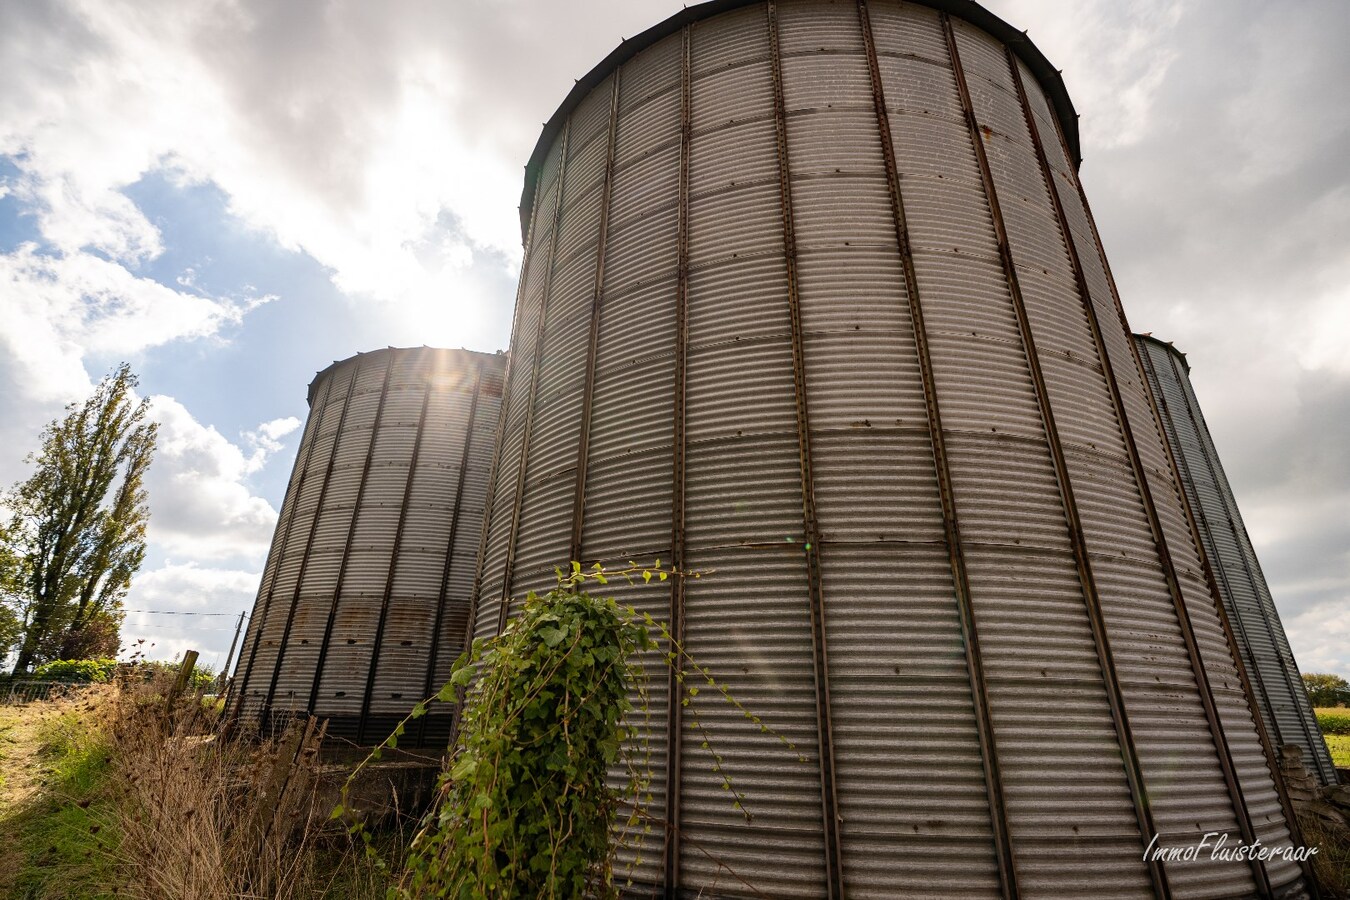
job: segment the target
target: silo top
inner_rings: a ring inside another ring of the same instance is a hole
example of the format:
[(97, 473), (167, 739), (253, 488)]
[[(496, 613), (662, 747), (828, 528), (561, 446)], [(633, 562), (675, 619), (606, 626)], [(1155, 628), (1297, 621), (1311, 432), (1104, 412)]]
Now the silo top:
[[(577, 82), (545, 126), (527, 165), (520, 207), (522, 241), (526, 238), (539, 173), (550, 146), (573, 110), (588, 94), (616, 69), (640, 52), (691, 23), (742, 7), (754, 5), (764, 0), (711, 0), (686, 8), (634, 37), (625, 40), (601, 62)], [(1005, 44), (1028, 68), (1042, 87), (1058, 118), (1073, 164), (1077, 167), (1081, 161), (1077, 115), (1060, 73), (1026, 35), (972, 0), (918, 0), (922, 5), (950, 14), (980, 28)]]
[(1142, 340), (1162, 348), (1174, 356), (1180, 363), (1183, 367), (1185, 372), (1189, 374), (1190, 368), (1186, 354), (1176, 348), (1172, 342), (1163, 341), (1155, 337), (1154, 338), (1151, 333), (1133, 334), (1137, 340)]
[(329, 375), (339, 368), (360, 360), (369, 360), (381, 354), (390, 354), (401, 355), (427, 353), (440, 355), (448, 359), (452, 357), (461, 357), (467, 365), (471, 365), (474, 358), (487, 357), (503, 357), (503, 352), (489, 353), (459, 349), (455, 350), (429, 347), (425, 346), (420, 347), (404, 348), (389, 347), (370, 351), (359, 352), (348, 358), (335, 361), (327, 367), (317, 372), (307, 390), (307, 403), (312, 406), (318, 385)]

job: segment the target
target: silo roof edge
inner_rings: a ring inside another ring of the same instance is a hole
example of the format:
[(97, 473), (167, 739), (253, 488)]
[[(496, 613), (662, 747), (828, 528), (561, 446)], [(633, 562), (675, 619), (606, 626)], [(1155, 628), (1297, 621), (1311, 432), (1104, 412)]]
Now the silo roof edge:
[(358, 360), (375, 357), (381, 354), (395, 353), (399, 354), (419, 352), (463, 354), (469, 357), (505, 357), (504, 351), (489, 352), (468, 350), (461, 348), (440, 348), (423, 345), (419, 347), (395, 347), (391, 346), (367, 351), (359, 351), (352, 356), (334, 361), (328, 366), (316, 372), (307, 389), (307, 404), (312, 406), (317, 385), (326, 377), (339, 368)]
[[(764, 0), (711, 0), (686, 8), (635, 36), (624, 40), (603, 60), (578, 81), (545, 125), (526, 167), (520, 206), (522, 241), (525, 239), (539, 171), (550, 146), (570, 114), (589, 93), (621, 65), (642, 51), (691, 23), (742, 7), (754, 5)], [(1024, 62), (1045, 91), (1058, 118), (1075, 168), (1081, 164), (1078, 117), (1060, 73), (1026, 35), (973, 0), (919, 0), (921, 5), (951, 14), (983, 30), (1004, 43)]]
[(1152, 333), (1134, 333), (1132, 336), (1137, 340), (1141, 340), (1158, 346), (1164, 349), (1175, 357), (1180, 360), (1188, 374), (1190, 370), (1190, 366), (1187, 358), (1187, 354), (1176, 348), (1172, 342), (1162, 340), (1152, 335)]

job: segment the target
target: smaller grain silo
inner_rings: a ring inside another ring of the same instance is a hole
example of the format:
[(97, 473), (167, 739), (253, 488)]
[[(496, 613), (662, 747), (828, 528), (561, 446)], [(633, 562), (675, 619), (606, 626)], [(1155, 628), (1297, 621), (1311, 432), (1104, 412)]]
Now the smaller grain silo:
[[(381, 741), (413, 705), (443, 683), (463, 645), (506, 356), (425, 348), (378, 350), (338, 362), (317, 374), (308, 392), (310, 411), (269, 554), (236, 675), (233, 715), (269, 728), (295, 713), (328, 718), (328, 735), (362, 744)], [(435, 707), (402, 742), (406, 745), (445, 743), (449, 733), (450, 707)]]
[(1191, 384), (1185, 354), (1149, 335), (1135, 335), (1150, 386), (1189, 502), (1267, 732), (1277, 746), (1293, 744), (1302, 748), (1305, 765), (1325, 784), (1337, 784), (1337, 776), (1315, 718), (1282, 624)]

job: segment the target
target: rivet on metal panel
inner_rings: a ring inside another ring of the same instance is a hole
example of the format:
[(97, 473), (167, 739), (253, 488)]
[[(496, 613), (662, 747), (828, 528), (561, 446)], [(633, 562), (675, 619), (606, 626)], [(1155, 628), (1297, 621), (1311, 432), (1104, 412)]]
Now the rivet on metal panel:
[(867, 3), (860, 0), (859, 8), (870, 71), (874, 101), (898, 246), (900, 253), (925, 402), (925, 410), (941, 504), (945, 540), (964, 645), (966, 665), (979, 744), (1001, 892), (1009, 900), (1019, 896), (1018, 877), (1009, 834), (1005, 799), (976, 624), (971, 603), (969, 581), (960, 534), (954, 491), (932, 361), (908, 229), (892, 137)]
[(613, 75), (608, 138), (601, 199), (596, 270), (593, 290), (582, 405), (582, 417), (580, 431), (569, 560), (580, 561), (582, 528), (583, 524), (596, 360), (604, 279), (605, 260), (616, 141), (619, 90), (622, 67)]
[(520, 459), (515, 481), (511, 521), (507, 536), (507, 556), (505, 561), (496, 632), (500, 633), (504, 629), (510, 610), (510, 601), (524, 489), (532, 430), (535, 418), (546, 321), (559, 239), (559, 227), (563, 205), (562, 201), (567, 169), (568, 146), (572, 123), (569, 117), (561, 137), (558, 178), (558, 198), (554, 205), (552, 229), (536, 333), (527, 400), (523, 413), (525, 417)]
[(316, 407), (311, 386), (311, 421), (308, 427), (308, 443), (304, 448), (304, 455), (297, 459), (294, 488), (289, 493), (292, 503), (283, 505), (286, 523), (278, 522), (277, 528), (280, 541), (274, 543), (275, 558), (270, 581), (265, 591), (260, 591), (263, 607), (261, 613), (254, 616), (250, 624), (253, 636), (247, 664), (243, 664), (243, 674), (231, 688), (236, 695), (230, 722), (231, 728), (236, 724), (242, 711), (261, 639), (270, 612), (277, 581), (291, 543), (291, 536), (301, 495), (317, 443), (317, 438), (335, 379), (331, 376), (325, 380), (322, 398)]
[[(1120, 744), (1124, 769), (1144, 848), (1148, 847), (1158, 833), (1148, 802), (1148, 795), (1116, 670), (1071, 478), (1015, 268), (1003, 218), (986, 153), (974, 130), (975, 114), (962, 71), (957, 80), (994, 220), (1003, 264), (1012, 294), (1018, 325), (1053, 461), (1091, 630), (1114, 727)], [(1012, 50), (1004, 48), (1021, 108), (1033, 140), (1036, 135), (1036, 125)], [(1169, 898), (1171, 893), (1164, 869), (1157, 860), (1148, 860), (1147, 865), (1157, 898)], [(1037, 140), (1039, 165), (1048, 190), (1053, 176)]]
[[(1255, 838), (1254, 827), (1238, 779), (1231, 751), (1224, 734), (1212, 689), (1202, 662), (1196, 638), (1141, 458), (1134, 432), (1130, 425), (1111, 358), (1104, 339), (1101, 325), (1063, 207), (1054, 176), (1050, 180), (1051, 196), (1074, 273), (1076, 284), (1097, 352), (1102, 365), (1131, 467), (1173, 604), (1204, 712), (1230, 799), (1244, 842), (1250, 844)], [(1119, 320), (1114, 326), (1122, 329), (1132, 350), (1134, 346), (1114, 285), (1100, 240), (1093, 225), (1095, 249), (1106, 270), (1115, 302)], [(1253, 859), (1251, 865), (1255, 882), (1263, 897), (1273, 897), (1273, 891), (1263, 862)], [(1135, 351), (1132, 360), (1141, 385), (1145, 383), (1142, 365)], [(1044, 145), (1034, 132), (1038, 154), (1044, 159)], [(1088, 210), (1086, 197), (1079, 182), (1079, 197), (1084, 209)], [(1297, 826), (1290, 815), (1291, 834)]]
[[(681, 117), (677, 233), (677, 271), (675, 373), (673, 424), (672, 567), (676, 573), (672, 580), (668, 628), (675, 643), (682, 646), (684, 638), (684, 592), (685, 530), (684, 513), (685, 491), (685, 406), (688, 329), (688, 292), (689, 172), (691, 131), (691, 57), (692, 29), (687, 25), (682, 31), (681, 80)], [(668, 668), (667, 691), (667, 742), (666, 795), (663, 864), (665, 897), (675, 898), (680, 882), (680, 840), (682, 733), (682, 704), (676, 701), (681, 689), (682, 664), (677, 655)]]
[[(471, 401), (466, 425), (460, 465), (456, 480), (455, 501), (451, 520), (437, 602), (423, 691), (423, 697), (429, 697), (437, 688), (435, 681), (440, 649), (440, 641), (447, 604), (449, 581), (452, 569), (456, 542), (464, 505), (464, 494), (483, 381), (484, 364), (480, 358), (475, 368), (471, 394)], [(424, 746), (427, 723), (425, 715), (419, 724), (418, 743)], [(466, 640), (472, 641), (473, 621), (472, 616), (466, 622)], [(486, 509), (483, 514), (485, 519), (487, 515)]]
[(299, 568), (295, 588), (290, 603), (264, 705), (260, 728), (265, 731), (270, 721), (272, 704), (274, 699), (285, 652), (288, 648), (290, 635), (299, 601), (300, 594), (322, 514), (327, 491), (330, 484), (339, 446), (344, 435), (347, 416), (361, 364), (357, 362), (352, 365), (352, 370), (343, 399), (343, 403), (316, 503), (314, 516), (311, 522)]
[[(372, 423), (370, 436), (345, 541), (341, 560), (319, 650), (306, 710), (308, 714), (313, 715), (336, 620), (338, 607), (352, 554), (352, 548), (369, 478), (375, 445), (379, 435), (392, 375), (395, 357), (391, 354), (385, 356), (385, 370), (381, 385), (379, 400)], [(360, 713), (364, 718), (364, 707)]]
[(839, 837), (840, 817), (837, 794), (829, 687), (828, 651), (824, 625), (819, 532), (816, 515), (806, 388), (806, 378), (797, 266), (797, 253), (792, 201), (789, 154), (776, 2), (769, 0), (766, 4), (769, 29), (770, 69), (772, 80), (780, 194), (788, 293), (803, 519), (810, 608), (809, 612), (813, 647), (813, 669), (820, 771), (827, 888), (829, 898), (844, 897), (842, 860)]
[[(428, 375), (423, 391), (423, 396), (402, 496), (398, 520), (396, 525), (377, 626), (371, 646), (370, 660), (360, 710), (357, 731), (357, 743), (363, 745), (366, 739), (366, 731), (383, 640), (393, 593), (395, 575), (398, 568), (403, 537), (424, 435), (433, 379)], [(384, 405), (383, 393), (380, 406)]]

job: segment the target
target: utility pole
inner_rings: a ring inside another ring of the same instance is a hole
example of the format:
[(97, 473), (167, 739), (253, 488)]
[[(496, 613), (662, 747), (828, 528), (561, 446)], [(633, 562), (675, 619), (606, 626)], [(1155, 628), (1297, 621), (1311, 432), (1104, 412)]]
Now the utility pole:
[(229, 677), (230, 667), (233, 661), (235, 650), (239, 640), (243, 624), (247, 614), (241, 610), (229, 651), (224, 665), (219, 674), (219, 689), (223, 689)]

